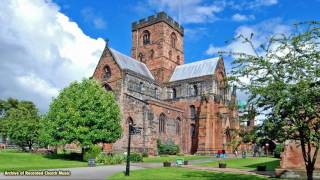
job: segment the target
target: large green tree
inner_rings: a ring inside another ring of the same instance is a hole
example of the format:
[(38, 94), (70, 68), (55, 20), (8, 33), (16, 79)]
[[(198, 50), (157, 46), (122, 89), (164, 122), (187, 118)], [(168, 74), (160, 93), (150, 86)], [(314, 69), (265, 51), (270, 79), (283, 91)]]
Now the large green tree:
[(266, 43), (256, 46), (252, 39), (255, 37), (252, 33), (250, 37), (238, 36), (242, 41), (252, 47), (254, 54), (247, 54), (242, 52), (232, 53), (235, 57), (233, 71), (233, 78), (243, 89), (247, 90), (250, 94), (249, 102), (256, 108), (258, 112), (265, 114), (267, 121), (264, 123), (266, 131), (271, 130), (274, 138), (281, 136), (281, 142), (285, 139), (296, 140), (300, 145), (308, 177), (311, 180), (320, 145), (320, 52), (320, 31), (319, 22), (297, 23), (291, 34), (277, 34), (272, 36)]
[(29, 147), (29, 150), (32, 150), (32, 146), (37, 143), (39, 132), (39, 127), (40, 117), (38, 113), (38, 109), (36, 107), (32, 102), (28, 101), (19, 101), (15, 99), (10, 98), (6, 101), (2, 100), (0, 104), (2, 115), (1, 120), (0, 131), (3, 136), (10, 138), (10, 141), (19, 146), (23, 149), (25, 149), (25, 147)]
[(120, 110), (118, 105), (112, 92), (107, 92), (102, 88), (101, 84), (93, 80), (84, 79), (80, 82), (74, 82), (62, 90), (57, 98), (53, 99), (43, 125), (41, 136), (42, 141), (47, 143), (49, 145), (62, 145), (72, 143), (79, 144), (83, 149), (97, 143), (112, 143), (121, 137), (122, 131), (121, 125)]
[(6, 99), (8, 100), (1, 100), (0, 98), (0, 135), (6, 138), (8, 135), (7, 136), (8, 128), (8, 124), (5, 118), (6, 115), (9, 110), (13, 108), (17, 108), (19, 101), (17, 99), (11, 98)]

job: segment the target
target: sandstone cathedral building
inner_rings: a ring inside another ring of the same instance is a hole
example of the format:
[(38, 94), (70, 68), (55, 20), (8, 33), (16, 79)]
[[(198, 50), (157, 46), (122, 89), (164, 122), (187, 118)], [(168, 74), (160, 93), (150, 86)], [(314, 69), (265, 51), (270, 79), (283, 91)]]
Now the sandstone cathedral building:
[(112, 145), (112, 151), (125, 151), (128, 143), (128, 123), (132, 122), (142, 128), (141, 134), (132, 137), (132, 147), (134, 151), (143, 152), (153, 155), (157, 155), (157, 139), (164, 143), (173, 143), (178, 144), (182, 153), (210, 154), (219, 149), (230, 150), (229, 144), (231, 139), (228, 129), (239, 129), (239, 120), (236, 105), (236, 88), (230, 88), (225, 80), (226, 74), (223, 57), (218, 57), (196, 61), (192, 63), (184, 64), (184, 51), (183, 44), (184, 28), (176, 22), (163, 11), (145, 19), (132, 23), (132, 43), (131, 56), (124, 55), (116, 50), (106, 46), (92, 77), (101, 82), (106, 90), (114, 93), (121, 109), (123, 133), (122, 138)]

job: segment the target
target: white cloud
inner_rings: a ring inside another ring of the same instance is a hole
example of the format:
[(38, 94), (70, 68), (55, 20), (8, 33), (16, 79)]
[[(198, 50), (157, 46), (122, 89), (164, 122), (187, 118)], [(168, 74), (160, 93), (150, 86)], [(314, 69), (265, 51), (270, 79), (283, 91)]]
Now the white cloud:
[(102, 38), (93, 39), (83, 33), (75, 22), (71, 22), (69, 18), (63, 14), (59, 12), (59, 8), (56, 4), (43, 0), (2, 0), (0, 3), (0, 75), (1, 79), (0, 83), (0, 99), (11, 97), (22, 99), (31, 100), (37, 104), (42, 111), (46, 111), (50, 102), (51, 98), (57, 95), (59, 90), (66, 86), (72, 81), (91, 76), (102, 52), (104, 46), (104, 42)]
[[(291, 31), (289, 26), (282, 23), (280, 19), (270, 19), (272, 20), (267, 20), (255, 25), (249, 26), (245, 25), (241, 26), (236, 29), (234, 34), (234, 38), (239, 37), (237, 36), (242, 35), (245, 37), (250, 37), (252, 33), (254, 35), (252, 39), (252, 41), (255, 47), (258, 47), (269, 39), (270, 36), (274, 34), (282, 34), (280, 33), (286, 34), (290, 32)], [(211, 55), (218, 53), (219, 51), (228, 52), (239, 52), (254, 55), (254, 51), (250, 46), (249, 44), (245, 43), (243, 43), (241, 39), (235, 39), (235, 40), (224, 46), (215, 46), (211, 43), (206, 51), (206, 54)]]
[(237, 13), (232, 16), (232, 20), (240, 22), (241, 21), (246, 21), (255, 19), (255, 16), (253, 15), (245, 15)]
[[(204, 23), (213, 22), (224, 18), (219, 17), (219, 13), (220, 13), (227, 9), (235, 10), (239, 11), (248, 10), (254, 10), (262, 7), (266, 7), (276, 5), (278, 2), (278, 0), (253, 0), (249, 1), (243, 0), (222, 0), (216, 1), (194, 0), (146, 0), (142, 2), (140, 0), (135, 7), (134, 6), (135, 10), (144, 14), (150, 12), (150, 9), (154, 11), (165, 11), (169, 13), (175, 19), (182, 24), (195, 23)], [(238, 21), (251, 20), (255, 18), (252, 14), (247, 16), (240, 14), (234, 14), (234, 20)]]

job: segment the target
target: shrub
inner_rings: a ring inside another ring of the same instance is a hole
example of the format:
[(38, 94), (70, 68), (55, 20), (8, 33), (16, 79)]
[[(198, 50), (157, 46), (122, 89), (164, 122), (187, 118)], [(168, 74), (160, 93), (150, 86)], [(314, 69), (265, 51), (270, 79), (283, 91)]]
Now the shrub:
[(171, 143), (167, 143), (169, 144), (160, 144), (159, 148), (158, 151), (159, 149), (159, 154), (163, 154), (174, 155), (178, 154), (180, 151), (180, 149), (178, 145)]
[(96, 159), (98, 163), (102, 163), (106, 165), (110, 165), (121, 164), (125, 161), (125, 156), (121, 154), (113, 154), (115, 155), (110, 154), (108, 155), (104, 153), (100, 153), (97, 157), (97, 159)]
[(142, 155), (142, 157), (148, 157), (148, 155), (149, 157), (148, 152), (143, 152)]
[(95, 146), (91, 146), (84, 154), (83, 160), (86, 161), (88, 161), (88, 159), (93, 158), (97, 159), (96, 158), (100, 153), (101, 155), (102, 149), (99, 145), (93, 145)]
[(130, 161), (135, 162), (142, 162), (143, 161), (143, 157), (142, 154), (137, 153), (133, 153), (131, 154), (130, 155)]

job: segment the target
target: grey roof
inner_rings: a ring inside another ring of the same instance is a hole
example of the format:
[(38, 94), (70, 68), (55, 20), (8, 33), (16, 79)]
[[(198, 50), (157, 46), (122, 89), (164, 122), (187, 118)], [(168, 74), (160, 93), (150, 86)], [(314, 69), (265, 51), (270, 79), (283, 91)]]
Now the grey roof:
[(175, 68), (174, 72), (169, 81), (169, 82), (181, 80), (198, 77), (209, 75), (211, 75), (214, 73), (219, 57), (214, 57), (216, 58), (212, 58), (195, 62), (178, 66)]
[(152, 79), (154, 80), (154, 78), (153, 76), (145, 64), (138, 61), (117, 51), (111, 48), (109, 48), (115, 60), (120, 67), (120, 68), (124, 70), (125, 69), (133, 71), (139, 74)]

